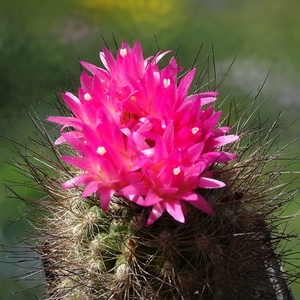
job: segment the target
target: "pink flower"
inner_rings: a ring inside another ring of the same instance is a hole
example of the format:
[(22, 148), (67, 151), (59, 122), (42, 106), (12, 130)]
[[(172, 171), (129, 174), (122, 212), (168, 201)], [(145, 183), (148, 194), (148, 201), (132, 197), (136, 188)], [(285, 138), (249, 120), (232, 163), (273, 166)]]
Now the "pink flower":
[[(49, 117), (48, 120), (63, 125), (60, 136), (55, 143), (67, 143), (80, 155), (73, 157), (62, 157), (63, 160), (81, 170), (81, 174), (63, 184), (62, 188), (85, 187), (82, 197), (86, 197), (94, 193), (99, 196), (102, 209), (106, 210), (114, 193), (140, 205), (152, 207), (147, 224), (150, 225), (166, 211), (177, 221), (184, 222), (187, 213), (186, 202), (209, 214), (214, 214), (210, 204), (194, 190), (198, 188), (221, 188), (226, 184), (213, 178), (213, 171), (206, 171), (214, 163), (225, 163), (237, 157), (233, 154), (215, 150), (238, 139), (237, 135), (224, 135), (232, 128), (228, 127), (216, 128), (222, 113), (213, 111), (213, 105), (203, 110), (203, 106), (215, 102), (218, 92), (201, 93), (188, 96), (188, 92), (196, 70), (189, 71), (179, 82), (177, 77), (182, 68), (178, 66), (173, 56), (165, 69), (159, 70), (158, 61), (168, 52), (160, 53), (154, 57), (144, 59), (140, 45), (137, 41), (132, 49), (123, 41), (116, 58), (106, 48), (99, 54), (106, 70), (82, 61), (82, 64), (92, 75), (83, 72), (81, 76), (81, 85), (76, 96), (67, 92), (61, 96), (73, 113), (73, 117)], [(72, 129), (65, 133), (65, 128)]]
[(237, 157), (233, 154), (217, 151), (209, 152), (202, 154), (204, 147), (204, 142), (195, 143), (189, 148), (182, 149), (175, 147), (174, 130), (172, 121), (166, 129), (162, 137), (158, 137), (154, 147), (144, 151), (148, 156), (148, 160), (141, 168), (143, 175), (143, 180), (132, 184), (123, 188), (120, 193), (128, 199), (142, 206), (153, 206), (147, 224), (151, 224), (162, 215), (165, 210), (175, 219), (180, 222), (185, 222), (186, 207), (184, 201), (209, 214), (213, 214), (213, 210), (204, 197), (193, 191), (197, 188), (217, 188), (224, 187), (225, 183), (212, 178), (213, 172), (205, 172), (213, 162), (225, 162)]

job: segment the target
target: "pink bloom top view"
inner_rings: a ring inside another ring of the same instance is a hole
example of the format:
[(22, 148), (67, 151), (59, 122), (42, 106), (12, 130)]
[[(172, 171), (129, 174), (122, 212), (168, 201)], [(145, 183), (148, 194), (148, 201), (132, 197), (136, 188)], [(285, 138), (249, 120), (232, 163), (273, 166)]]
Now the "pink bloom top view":
[(80, 62), (90, 74), (82, 72), (80, 79), (81, 84), (77, 95), (67, 92), (62, 95), (65, 102), (72, 112), (70, 117), (49, 117), (48, 120), (62, 125), (61, 136), (56, 140), (55, 144), (68, 143), (79, 155), (62, 157), (65, 162), (76, 167), (81, 171), (78, 176), (69, 180), (63, 184), (63, 188), (85, 187), (81, 197), (86, 197), (94, 193), (99, 197), (101, 208), (107, 210), (112, 195), (122, 196), (142, 206), (153, 207), (147, 222), (148, 226), (158, 219), (165, 211), (178, 221), (184, 223), (187, 210), (186, 203), (212, 215), (214, 211), (204, 197), (195, 192), (197, 187), (211, 189), (224, 187), (225, 183), (213, 178), (213, 172), (208, 170), (213, 163), (229, 162), (237, 156), (217, 149), (240, 138), (235, 135), (226, 135), (231, 127), (217, 127), (222, 112), (214, 112), (212, 104), (216, 99), (217, 92), (210, 92), (188, 95), (188, 91), (194, 78), (195, 70), (191, 70), (179, 81), (177, 77), (182, 68), (178, 66), (173, 56), (165, 69), (159, 69), (158, 62), (167, 52), (159, 53), (155, 56), (144, 59), (140, 44), (136, 42), (132, 49), (124, 40), (115, 59), (110, 51), (106, 48), (99, 54), (105, 70), (86, 62)]

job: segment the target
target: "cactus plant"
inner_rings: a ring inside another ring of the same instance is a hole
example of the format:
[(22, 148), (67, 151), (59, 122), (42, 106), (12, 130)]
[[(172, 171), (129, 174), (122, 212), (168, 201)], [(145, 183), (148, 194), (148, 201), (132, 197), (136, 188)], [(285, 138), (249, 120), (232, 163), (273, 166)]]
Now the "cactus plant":
[[(289, 275), (282, 270), (283, 252), (275, 252), (279, 240), (291, 237), (288, 233), (277, 236), (280, 220), (273, 214), (283, 205), (291, 200), (300, 189), (287, 190), (288, 185), (277, 183), (285, 164), (279, 164), (280, 158), (287, 154), (284, 148), (271, 151), (281, 131), (275, 135), (277, 122), (265, 130), (252, 115), (251, 105), (239, 111), (238, 104), (221, 120), (221, 114), (208, 105), (216, 101), (217, 91), (203, 91), (187, 96), (195, 71), (190, 69), (179, 81), (176, 74), (182, 70), (173, 57), (164, 69), (159, 68), (159, 61), (167, 52), (145, 59), (138, 42), (131, 48), (123, 41), (115, 59), (107, 48), (99, 54), (106, 70), (85, 62), (81, 63), (91, 74), (81, 73), (81, 85), (76, 95), (68, 92), (62, 94), (65, 103), (60, 105), (61, 117), (48, 117), (49, 122), (63, 124), (60, 137), (54, 141), (53, 134), (57, 130), (55, 125), (35, 120), (41, 138), (33, 141), (39, 151), (28, 149), (29, 154), (23, 156), (25, 172), (45, 193), (41, 199), (26, 201), (33, 208), (31, 213), (36, 217), (34, 235), (39, 242), (34, 248), (43, 264), (48, 299), (114, 299), (181, 300), (280, 299), (293, 299), (288, 287)], [(223, 125), (232, 123), (236, 134), (227, 135), (231, 127)]]

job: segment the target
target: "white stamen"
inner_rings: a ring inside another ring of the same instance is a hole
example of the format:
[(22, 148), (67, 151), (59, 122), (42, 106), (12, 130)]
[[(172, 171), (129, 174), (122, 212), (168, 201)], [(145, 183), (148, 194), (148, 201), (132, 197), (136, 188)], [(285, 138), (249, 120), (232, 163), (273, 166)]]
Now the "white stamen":
[(173, 170), (173, 174), (176, 175), (177, 175), (181, 172), (180, 167), (175, 168)]
[(195, 127), (191, 129), (193, 135), (194, 134), (195, 135), (199, 130), (199, 128), (197, 127)]
[(92, 98), (90, 94), (89, 93), (85, 93), (84, 95), (84, 99), (87, 101), (90, 101)]
[(120, 54), (123, 58), (124, 57), (127, 55), (127, 49), (126, 48), (122, 48), (121, 50), (120, 48)]
[(97, 153), (101, 155), (102, 156), (107, 152), (105, 148), (105, 147), (102, 146), (97, 148)]
[(170, 79), (164, 79), (163, 82), (164, 87), (167, 88), (170, 84), (171, 83)]

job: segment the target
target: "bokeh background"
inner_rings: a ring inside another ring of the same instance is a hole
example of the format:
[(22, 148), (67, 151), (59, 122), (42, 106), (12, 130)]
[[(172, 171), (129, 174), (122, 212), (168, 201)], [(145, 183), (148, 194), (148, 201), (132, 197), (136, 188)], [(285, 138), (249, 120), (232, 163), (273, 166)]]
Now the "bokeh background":
[[(281, 122), (283, 127), (300, 116), (300, 20), (299, 16), (300, 4), (299, 0), (163, 0), (50, 0), (0, 0), (0, 126), (2, 135), (26, 145), (30, 143), (24, 135), (34, 136), (34, 129), (23, 106), (35, 111), (41, 119), (55, 112), (43, 102), (55, 102), (55, 89), (66, 88), (71, 77), (78, 78), (80, 73), (78, 59), (100, 65), (98, 53), (106, 42), (112, 51), (115, 51), (114, 39), (119, 46), (122, 39), (132, 42), (139, 39), (145, 51), (145, 56), (153, 55), (158, 49), (167, 50), (172, 49), (178, 58), (179, 64), (187, 69), (191, 67), (198, 50), (202, 46), (199, 58), (199, 68), (214, 53), (217, 75), (224, 74), (236, 56), (235, 62), (226, 80), (220, 88), (221, 94), (219, 98), (224, 99), (230, 93), (229, 97), (238, 101), (250, 93), (249, 100), (254, 97), (269, 72), (268, 78), (257, 101), (258, 105), (267, 99), (260, 109), (261, 119), (275, 120), (280, 112), (284, 112)], [(18, 237), (27, 235), (28, 222), (20, 220), (12, 222), (22, 215), (25, 209), (24, 203), (12, 198), (13, 194), (4, 185), (13, 185), (16, 192), (27, 197), (40, 197), (37, 193), (25, 185), (19, 186), (13, 183), (26, 181), (7, 160), (6, 154), (0, 153), (0, 180), (2, 184), (0, 192), (0, 244), (21, 246)], [(27, 280), (6, 279), (27, 272), (24, 267), (39, 267), (34, 261), (18, 266), (8, 263), (0, 264), (0, 283), (1, 299), (35, 299), (43, 288), (30, 290), (39, 282)], [(299, 122), (291, 126), (281, 137), (282, 145), (299, 137)], [(286, 210), (285, 214), (296, 214), (299, 209), (299, 196)], [(12, 145), (7, 139), (0, 139), (1, 150), (11, 155)], [(289, 231), (300, 232), (300, 221), (296, 219), (289, 226)], [(300, 289), (298, 284), (294, 283), (292, 289), (296, 299), (300, 299)], [(8, 262), (15, 259), (3, 252), (0, 260)], [(290, 245), (296, 253), (300, 249), (295, 238)], [(290, 166), (289, 170), (299, 171), (299, 162)], [(291, 180), (291, 176), (287, 175), (281, 179), (285, 182)], [(21, 290), (26, 290), (21, 293), (14, 293)]]

